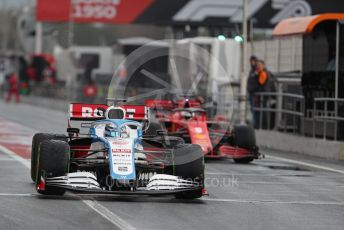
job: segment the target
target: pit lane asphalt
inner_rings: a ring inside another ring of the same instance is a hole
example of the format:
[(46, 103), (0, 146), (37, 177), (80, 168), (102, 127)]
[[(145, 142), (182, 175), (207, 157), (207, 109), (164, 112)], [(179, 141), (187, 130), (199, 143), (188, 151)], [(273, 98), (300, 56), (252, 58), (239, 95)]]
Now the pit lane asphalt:
[[(123, 228), (150, 229), (319, 229), (343, 229), (344, 221), (344, 175), (282, 161), (278, 159), (269, 157), (255, 161), (249, 165), (238, 165), (229, 160), (208, 161), (206, 165), (207, 189), (211, 196), (195, 201), (182, 201), (167, 197), (141, 197), (85, 196), (77, 197), (72, 194), (68, 194), (63, 197), (44, 197), (36, 194), (34, 187), (29, 178), (29, 170), (17, 161), (3, 152), (0, 153), (0, 229), (114, 229)], [(46, 109), (25, 105), (5, 104), (0, 101), (0, 117), (39, 131), (50, 132), (65, 132), (67, 114)], [(109, 222), (108, 218), (114, 218), (113, 222)]]

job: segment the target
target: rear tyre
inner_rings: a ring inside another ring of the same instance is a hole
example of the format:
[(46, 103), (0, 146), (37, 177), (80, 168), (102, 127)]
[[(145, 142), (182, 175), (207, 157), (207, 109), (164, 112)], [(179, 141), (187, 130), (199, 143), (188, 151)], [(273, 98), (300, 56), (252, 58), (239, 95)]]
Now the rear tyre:
[(238, 147), (248, 149), (254, 149), (256, 146), (256, 141), (254, 129), (252, 127), (245, 125), (236, 125), (234, 128), (234, 140), (233, 138), (234, 143), (233, 144)]
[[(38, 158), (36, 176), (36, 186), (40, 181), (43, 170), (46, 174), (46, 176), (51, 177), (64, 176), (69, 171), (70, 151), (70, 146), (66, 142), (58, 140), (46, 140), (41, 143), (38, 153)], [(65, 192), (65, 190), (61, 188), (57, 188), (46, 186), (44, 191), (37, 191), (40, 193), (46, 195), (63, 195)]]
[(34, 183), (36, 181), (37, 163), (37, 159), (40, 143), (44, 141), (45, 140), (50, 140), (54, 139), (55, 140), (59, 140), (67, 142), (67, 137), (63, 135), (59, 135), (46, 133), (38, 133), (34, 135), (32, 140), (31, 155), (31, 178)]
[(186, 180), (191, 180), (198, 183), (201, 187), (195, 191), (179, 193), (174, 196), (178, 199), (194, 199), (202, 197), (202, 190), (204, 183), (204, 155), (202, 150), (199, 145), (186, 144), (182, 144), (184, 145), (179, 145), (174, 148), (173, 155), (174, 175)]

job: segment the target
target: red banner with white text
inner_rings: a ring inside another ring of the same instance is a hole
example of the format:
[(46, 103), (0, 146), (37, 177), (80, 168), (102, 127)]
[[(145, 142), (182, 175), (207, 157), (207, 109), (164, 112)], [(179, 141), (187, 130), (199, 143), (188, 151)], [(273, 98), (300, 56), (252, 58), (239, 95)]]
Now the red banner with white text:
[(154, 0), (37, 0), (37, 4), (36, 17), (38, 21), (47, 22), (67, 22), (69, 21), (85, 23), (101, 23), (124, 24), (130, 24), (138, 17), (152, 4)]

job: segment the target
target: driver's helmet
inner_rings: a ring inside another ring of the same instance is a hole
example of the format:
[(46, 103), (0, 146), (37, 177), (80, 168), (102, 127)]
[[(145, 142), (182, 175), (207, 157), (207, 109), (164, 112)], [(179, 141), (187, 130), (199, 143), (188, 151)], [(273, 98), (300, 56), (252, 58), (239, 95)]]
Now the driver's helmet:
[(107, 137), (115, 137), (119, 136), (119, 133), (117, 127), (112, 126), (114, 125), (107, 124), (105, 127), (105, 131), (104, 136)]
[(182, 118), (187, 120), (191, 119), (192, 115), (190, 112), (185, 111), (181, 111), (181, 116)]

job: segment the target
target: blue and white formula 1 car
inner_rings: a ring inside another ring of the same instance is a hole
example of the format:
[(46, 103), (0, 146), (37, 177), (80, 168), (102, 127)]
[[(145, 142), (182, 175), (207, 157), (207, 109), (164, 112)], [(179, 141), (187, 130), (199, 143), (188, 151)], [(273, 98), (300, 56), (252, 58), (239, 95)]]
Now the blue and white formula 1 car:
[[(42, 133), (35, 134), (32, 143), (31, 176), (39, 193), (47, 195), (63, 195), (66, 190), (83, 193), (93, 193), (147, 195), (174, 195), (178, 198), (192, 199), (201, 197), (205, 193), (204, 184), (204, 159), (202, 150), (199, 145), (186, 144), (179, 138), (166, 136), (163, 132), (157, 131), (157, 135), (144, 135), (149, 125), (148, 112), (148, 107), (131, 105), (111, 106), (100, 104), (86, 104), (72, 103), (70, 107), (70, 116), (67, 130), (68, 136)], [(71, 123), (79, 122), (79, 128), (72, 127)], [(81, 132), (86, 128), (86, 133)]]

